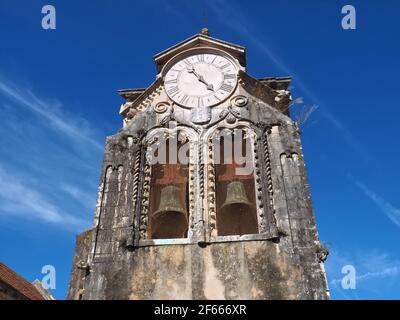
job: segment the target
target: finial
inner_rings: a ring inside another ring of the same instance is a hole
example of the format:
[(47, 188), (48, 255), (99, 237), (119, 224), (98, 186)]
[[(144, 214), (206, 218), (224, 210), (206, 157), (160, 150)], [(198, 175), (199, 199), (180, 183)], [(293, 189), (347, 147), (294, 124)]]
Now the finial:
[(201, 31), (201, 34), (208, 36), (209, 36), (209, 32), (208, 28), (204, 27), (203, 27)]
[(206, 28), (206, 23), (205, 10), (203, 9), (202, 21), (202, 25), (201, 34), (208, 36), (209, 36), (209, 31), (207, 27)]

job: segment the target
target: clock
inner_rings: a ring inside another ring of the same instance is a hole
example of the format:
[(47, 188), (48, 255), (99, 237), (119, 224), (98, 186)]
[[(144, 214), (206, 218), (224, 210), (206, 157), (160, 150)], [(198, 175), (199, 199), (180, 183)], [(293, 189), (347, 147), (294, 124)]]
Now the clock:
[(171, 66), (166, 73), (164, 79), (164, 83), (167, 94), (172, 100), (183, 107), (192, 108), (200, 108), (213, 106), (225, 100), (232, 94), (236, 87), (238, 69), (236, 63), (226, 56), (221, 53), (197, 52), (186, 55)]

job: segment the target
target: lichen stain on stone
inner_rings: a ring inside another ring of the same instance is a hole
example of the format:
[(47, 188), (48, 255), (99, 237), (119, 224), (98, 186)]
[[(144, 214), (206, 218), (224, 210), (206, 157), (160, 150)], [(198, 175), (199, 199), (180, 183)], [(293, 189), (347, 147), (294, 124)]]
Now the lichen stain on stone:
[(131, 283), (132, 293), (129, 298), (134, 299), (187, 299), (190, 294), (190, 278), (186, 272), (187, 262), (185, 258), (185, 248), (182, 246), (171, 246), (167, 247), (149, 248), (137, 251), (134, 258), (135, 262)]
[(135, 254), (134, 259), (136, 260), (132, 267), (133, 267), (131, 279), (131, 294), (128, 298), (132, 300), (147, 299), (152, 299), (155, 286), (156, 286), (158, 276), (157, 271), (155, 267), (155, 257), (154, 252), (152, 248), (144, 248), (138, 250)]
[(211, 252), (208, 248), (204, 250), (204, 254), (203, 256), (205, 269), (204, 282), (204, 294), (207, 299), (211, 300), (222, 299), (226, 299), (224, 294), (225, 288), (222, 282), (218, 277), (218, 270), (215, 268)]
[[(251, 245), (246, 245), (245, 248), (246, 253), (249, 259), (253, 259), (257, 258), (258, 255), (259, 257), (259, 250), (262, 245), (257, 243), (258, 242), (253, 242), (255, 243), (251, 243)], [(265, 244), (264, 245), (265, 247)]]
[(166, 279), (168, 280), (164, 281), (164, 286), (160, 287), (160, 290), (157, 291), (161, 293), (160, 294), (157, 298), (158, 299), (164, 299), (162, 300), (171, 299), (175, 299), (179, 300), (182, 299), (187, 299), (188, 296), (186, 290), (178, 283), (177, 282), (170, 279)]
[[(134, 277), (132, 281), (132, 292), (130, 296), (129, 295), (129, 299), (133, 300), (137, 300), (144, 299), (146, 295), (143, 295), (144, 287), (142, 287), (142, 284), (145, 284), (147, 279), (149, 277), (147, 277), (145, 272), (139, 271), (134, 274)], [(150, 283), (155, 284), (155, 280), (154, 278), (152, 279), (148, 279)]]
[(166, 265), (173, 266), (177, 267), (182, 266), (185, 260), (184, 248), (179, 246), (167, 246), (161, 251), (160, 249), (160, 253), (162, 253), (161, 258), (162, 262), (166, 264)]

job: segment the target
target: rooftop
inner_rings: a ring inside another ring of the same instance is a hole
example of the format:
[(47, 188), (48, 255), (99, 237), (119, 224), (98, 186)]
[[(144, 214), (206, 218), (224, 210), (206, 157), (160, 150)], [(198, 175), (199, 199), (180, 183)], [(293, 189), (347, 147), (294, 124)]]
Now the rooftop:
[(40, 293), (35, 287), (35, 286), (20, 276), (11, 269), (1, 262), (0, 263), (0, 280), (16, 290), (28, 299), (31, 300), (44, 300), (44, 297)]

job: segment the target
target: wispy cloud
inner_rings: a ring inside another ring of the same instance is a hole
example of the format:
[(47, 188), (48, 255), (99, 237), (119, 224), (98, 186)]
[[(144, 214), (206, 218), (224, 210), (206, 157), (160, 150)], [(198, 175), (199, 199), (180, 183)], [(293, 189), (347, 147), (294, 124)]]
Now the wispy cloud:
[(365, 280), (377, 278), (384, 278), (389, 277), (396, 276), (400, 275), (400, 267), (396, 266), (392, 267), (389, 267), (379, 271), (373, 272), (368, 272), (363, 274), (356, 277), (357, 280)]
[(262, 52), (267, 55), (270, 60), (278, 67), (286, 73), (291, 74), (289, 69), (287, 65), (280, 60), (270, 49), (263, 41), (261, 41), (257, 34), (250, 29), (251, 21), (247, 17), (240, 13), (240, 11), (235, 9), (233, 5), (228, 1), (222, 1), (218, 0), (208, 2), (210, 8), (217, 18), (219, 22), (223, 23), (224, 25), (237, 33), (242, 35), (248, 40), (256, 47)]
[(303, 97), (298, 97), (294, 99), (293, 103), (296, 104), (304, 104), (304, 100)]
[[(360, 294), (364, 292), (369, 292), (368, 296), (373, 295), (376, 299), (384, 296), (385, 290), (390, 290), (393, 285), (400, 281), (400, 261), (392, 257), (387, 253), (379, 250), (361, 251), (356, 251), (350, 252), (346, 250), (336, 249), (330, 249), (330, 254), (326, 264), (326, 268), (328, 275), (330, 288), (333, 293), (337, 294), (346, 299), (358, 299)], [(356, 286), (356, 290), (346, 290), (341, 287), (342, 280), (345, 274), (342, 274), (342, 268), (347, 265), (351, 265), (355, 268), (356, 274), (355, 273)]]
[(96, 140), (90, 136), (90, 129), (85, 120), (77, 117), (69, 117), (66, 115), (62, 114), (60, 103), (54, 100), (49, 102), (34, 95), (30, 89), (20, 89), (13, 83), (0, 78), (0, 92), (19, 105), (24, 107), (37, 114), (45, 120), (56, 130), (67, 135), (79, 143), (84, 142), (99, 150), (102, 150), (102, 145)]
[(0, 135), (2, 139), (0, 146), (0, 217), (14, 216), (23, 219), (28, 219), (43, 223), (48, 223), (58, 227), (72, 231), (79, 231), (90, 224), (91, 217), (95, 202), (102, 147), (97, 138), (101, 133), (94, 129), (90, 122), (66, 110), (74, 108), (67, 108), (58, 100), (45, 97), (39, 97), (28, 88), (8, 80), (6, 82), (0, 75), (0, 115), (2, 122), (0, 129)]
[(299, 125), (299, 126), (303, 126), (308, 120), (313, 113), (318, 109), (318, 106), (316, 105), (308, 105), (302, 104), (296, 114), (295, 117), (296, 120)]
[(397, 226), (400, 227), (400, 209), (395, 207), (390, 203), (370, 189), (364, 184), (361, 182), (352, 178), (351, 179), (355, 184), (355, 185), (359, 187), (368, 198), (377, 205), (380, 210)]
[(67, 229), (78, 230), (89, 225), (88, 220), (84, 220), (71, 215), (62, 211), (42, 194), (37, 191), (37, 187), (30, 186), (20, 178), (9, 174), (0, 166), (0, 199), (1, 203), (0, 214), (4, 214), (5, 212), (19, 215), (23, 214), (26, 219), (26, 217), (39, 219), (47, 222), (61, 225)]
[(73, 198), (82, 204), (87, 208), (91, 208), (90, 209), (94, 208), (95, 202), (95, 198), (92, 193), (87, 193), (89, 192), (84, 191), (80, 188), (72, 185), (67, 184), (63, 184), (59, 187)]
[[(333, 127), (354, 150), (359, 153), (364, 161), (369, 161), (370, 158), (363, 145), (347, 127), (335, 116), (329, 110), (326, 104), (317, 97), (313, 91), (308, 88), (308, 87), (298, 74), (295, 72), (279, 57), (273, 51), (263, 40), (261, 40), (256, 28), (252, 28), (252, 21), (238, 10), (231, 1), (221, 0), (217, 0), (208, 2), (210, 8), (220, 22), (238, 34), (242, 35), (246, 39), (261, 52), (267, 56), (272, 63), (286, 74), (294, 76), (294, 84), (301, 89), (311, 102), (312, 105), (317, 105), (320, 107), (318, 111)], [(226, 19), (227, 15), (231, 18)], [(301, 102), (304, 102), (302, 98)]]
[[(393, 267), (388, 267), (378, 271), (372, 272), (367, 272), (362, 274), (355, 277), (357, 282), (366, 280), (370, 280), (379, 278), (383, 278), (392, 277), (400, 275), (400, 267), (398, 266), (391, 266)], [(342, 279), (334, 279), (329, 282), (334, 285), (342, 283)]]

